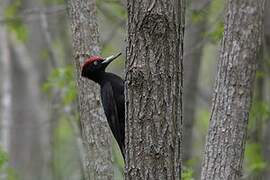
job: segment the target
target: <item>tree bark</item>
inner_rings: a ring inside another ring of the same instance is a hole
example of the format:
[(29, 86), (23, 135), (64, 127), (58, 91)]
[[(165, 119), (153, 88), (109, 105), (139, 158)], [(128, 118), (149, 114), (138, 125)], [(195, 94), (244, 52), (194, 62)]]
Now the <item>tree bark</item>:
[[(192, 0), (190, 7), (191, 10), (189, 14), (187, 14), (187, 23), (188, 27), (186, 28), (184, 42), (184, 81), (183, 106), (184, 121), (183, 122), (184, 126), (183, 137), (183, 162), (190, 160), (192, 155), (192, 144), (193, 140), (192, 135), (193, 127), (195, 119), (195, 112), (198, 87), (199, 69), (200, 71), (201, 60), (204, 43), (201, 43), (203, 40), (205, 30), (207, 21), (207, 17), (202, 17), (202, 19), (195, 21), (192, 18), (193, 13), (199, 13), (204, 9), (206, 4), (208, 0)], [(197, 47), (198, 42), (202, 44)]]
[(185, 3), (183, 0), (147, 1), (149, 0), (136, 1), (128, 0), (128, 40), (125, 89), (126, 103), (126, 168), (125, 173), (126, 179), (180, 179), (181, 173), (181, 155), (180, 148), (182, 136), (182, 85), (183, 73), (182, 69), (183, 57), (183, 48), (184, 26)]
[(76, 66), (77, 78), (76, 76), (79, 92), (79, 97), (80, 119), (82, 129), (83, 141), (86, 153), (85, 162), (85, 170), (84, 175), (86, 180), (97, 180), (112, 179), (113, 173), (111, 155), (111, 137), (109, 129), (102, 109), (99, 89), (95, 83), (80, 76), (80, 66), (83, 62), (87, 53), (94, 54), (99, 53), (98, 40), (98, 29), (96, 13), (96, 7), (95, 0), (68, 0), (68, 10), (71, 21), (71, 25), (74, 51), (74, 61)]
[(263, 11), (264, 7), (264, 0), (236, 0), (238, 1), (227, 0), (225, 24), (225, 29), (218, 67), (218, 73), (216, 83), (209, 129), (208, 134), (204, 157), (203, 166), (201, 177), (202, 180), (217, 180), (215, 179), (230, 180), (239, 179), (241, 175), (243, 157), (245, 146), (249, 113), (250, 108), (257, 61), (261, 43)]
[[(1, 100), (0, 113), (1, 117), (0, 124), (0, 144), (3, 149), (7, 152), (9, 151), (10, 145), (10, 125), (12, 118), (11, 110), (12, 108), (11, 100), (12, 96), (10, 91), (12, 82), (11, 81), (11, 54), (10, 45), (9, 41), (7, 37), (7, 32), (5, 27), (1, 25), (0, 30), (0, 40), (1, 42), (0, 47), (0, 51), (1, 57), (0, 55), (1, 78), (0, 83), (1, 81), (1, 92), (0, 90), (1, 96), (0, 95)], [(6, 3), (2, 3), (4, 4), (0, 7), (0, 13), (1, 11), (2, 13)]]

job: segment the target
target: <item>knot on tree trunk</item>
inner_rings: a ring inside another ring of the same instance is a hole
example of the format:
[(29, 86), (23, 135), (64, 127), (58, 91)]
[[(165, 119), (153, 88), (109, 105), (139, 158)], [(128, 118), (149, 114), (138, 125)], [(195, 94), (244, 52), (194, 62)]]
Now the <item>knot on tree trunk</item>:
[(141, 28), (140, 26), (140, 31), (139, 31), (143, 37), (152, 41), (152, 42), (159, 41), (163, 39), (166, 37), (169, 30), (169, 24), (166, 15), (155, 13), (151, 13), (149, 14), (148, 14), (143, 18)]
[(138, 88), (142, 86), (145, 78), (143, 77), (145, 77), (141, 66), (135, 66), (131, 69), (130, 70), (131, 77), (130, 79), (132, 80), (127, 82), (133, 82), (129, 84), (132, 85), (130, 86), (136, 87)]

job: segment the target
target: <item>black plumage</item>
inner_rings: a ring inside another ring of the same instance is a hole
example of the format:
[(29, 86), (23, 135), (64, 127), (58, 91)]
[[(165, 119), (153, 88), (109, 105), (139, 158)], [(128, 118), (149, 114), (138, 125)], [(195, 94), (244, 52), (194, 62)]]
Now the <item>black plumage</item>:
[(101, 57), (97, 56), (93, 56), (86, 60), (82, 68), (82, 76), (92, 80), (99, 84), (101, 88), (101, 95), (102, 103), (107, 120), (111, 130), (121, 150), (123, 157), (125, 153), (125, 145), (124, 141), (125, 137), (125, 107), (124, 102), (125, 104), (124, 91), (124, 82), (122, 78), (112, 73), (105, 72), (106, 67), (115, 59), (121, 54), (117, 54), (119, 55), (109, 57), (105, 59)]

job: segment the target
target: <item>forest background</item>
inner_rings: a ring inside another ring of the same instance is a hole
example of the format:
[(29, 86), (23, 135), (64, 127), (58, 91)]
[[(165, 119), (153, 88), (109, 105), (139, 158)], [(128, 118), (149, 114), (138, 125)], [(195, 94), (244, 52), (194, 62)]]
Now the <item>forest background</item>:
[[(73, 180), (83, 179), (83, 154), (80, 129), (77, 98), (77, 91), (73, 61), (70, 21), (68, 16), (66, 2), (62, 0), (0, 0), (0, 141), (1, 145), (0, 154), (0, 179), (55, 180)], [(217, 69), (218, 56), (224, 28), (224, 1), (220, 0), (192, 0), (187, 3), (184, 49), (184, 127), (183, 180), (197, 179), (200, 175), (203, 154), (211, 111), (212, 98)], [(258, 68), (256, 75), (255, 90), (250, 115), (243, 174), (244, 179), (251, 179), (255, 177), (266, 179), (270, 177), (270, 91), (269, 87), (270, 59), (270, 2), (266, 1), (264, 24), (265, 33)], [(100, 56), (107, 57), (120, 51), (124, 53), (126, 50), (127, 14), (125, 1), (119, 0), (96, 0), (99, 32)], [(113, 170), (114, 179), (123, 179), (124, 163), (117, 145), (114, 141), (111, 146)], [(109, 66), (109, 71), (124, 77), (125, 56), (123, 56)]]

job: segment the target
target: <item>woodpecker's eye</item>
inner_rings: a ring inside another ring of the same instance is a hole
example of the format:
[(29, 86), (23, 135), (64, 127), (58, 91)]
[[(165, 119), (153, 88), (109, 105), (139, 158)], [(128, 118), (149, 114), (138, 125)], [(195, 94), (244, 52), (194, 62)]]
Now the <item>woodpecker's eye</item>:
[(96, 61), (92, 62), (95, 64), (93, 65), (98, 65), (98, 62)]

